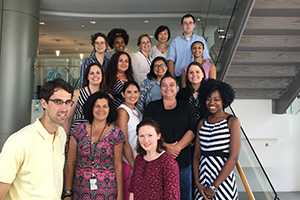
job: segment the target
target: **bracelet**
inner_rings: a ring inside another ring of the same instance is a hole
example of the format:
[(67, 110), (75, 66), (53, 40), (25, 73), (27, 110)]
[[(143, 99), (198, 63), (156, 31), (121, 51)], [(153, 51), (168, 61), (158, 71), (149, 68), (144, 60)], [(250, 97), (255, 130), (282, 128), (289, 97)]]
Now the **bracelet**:
[(73, 196), (72, 195), (72, 190), (64, 190), (62, 196), (64, 198)]
[(216, 186), (212, 185), (209, 187), (215, 194), (217, 192), (218, 188)]

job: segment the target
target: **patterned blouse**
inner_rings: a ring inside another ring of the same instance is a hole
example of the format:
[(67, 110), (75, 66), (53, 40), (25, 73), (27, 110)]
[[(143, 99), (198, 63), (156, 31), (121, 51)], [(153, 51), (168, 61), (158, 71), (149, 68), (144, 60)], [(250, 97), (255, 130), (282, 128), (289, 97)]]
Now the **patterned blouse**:
[(154, 160), (150, 161), (145, 160), (142, 155), (137, 156), (135, 162), (133, 175), (131, 181), (130, 192), (134, 193), (134, 199), (143, 200), (180, 200), (179, 168), (176, 160), (171, 157), (172, 156), (165, 151), (160, 157)]

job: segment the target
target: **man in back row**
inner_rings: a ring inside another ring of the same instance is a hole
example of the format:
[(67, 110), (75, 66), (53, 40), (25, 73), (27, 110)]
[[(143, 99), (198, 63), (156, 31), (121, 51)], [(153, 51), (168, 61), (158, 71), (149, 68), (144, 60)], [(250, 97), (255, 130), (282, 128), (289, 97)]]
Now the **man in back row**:
[(66, 138), (66, 133), (62, 127), (66, 120), (72, 104), (73, 89), (70, 85), (61, 79), (56, 79), (47, 83), (41, 88), (40, 98), (40, 102), (44, 112), (41, 118), (36, 120), (35, 122), (23, 128), (10, 136), (5, 143), (0, 154), (0, 200), (57, 200), (61, 198), (63, 183), (63, 172), (65, 157), (64, 158)]
[(181, 19), (181, 24), (183, 32), (183, 34), (179, 36), (176, 37), (171, 43), (169, 49), (167, 58), (168, 62), (168, 66), (170, 73), (176, 77), (177, 81), (179, 81), (181, 76), (184, 72), (186, 68), (193, 60), (192, 55), (191, 44), (196, 41), (200, 41), (203, 42), (204, 46), (204, 54), (203, 52), (204, 59), (210, 59), (208, 47), (204, 38), (194, 33), (193, 34), (194, 29), (196, 26), (196, 22), (194, 16), (190, 14), (185, 14)]

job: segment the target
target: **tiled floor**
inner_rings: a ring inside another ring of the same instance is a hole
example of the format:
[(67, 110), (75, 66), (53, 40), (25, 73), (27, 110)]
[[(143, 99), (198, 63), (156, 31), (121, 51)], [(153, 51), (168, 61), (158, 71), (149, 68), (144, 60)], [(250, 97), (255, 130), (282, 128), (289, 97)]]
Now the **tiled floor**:
[(278, 195), (280, 199), (281, 200), (300, 200), (300, 191), (296, 192), (283, 192), (278, 194)]
[[(300, 200), (300, 191), (298, 192), (282, 192), (278, 193), (278, 195), (279, 199), (274, 199), (275, 197), (275, 195), (271, 193), (262, 193), (258, 192), (254, 193), (255, 199), (258, 200)], [(239, 193), (239, 199), (242, 200), (248, 200), (247, 195), (244, 193)]]

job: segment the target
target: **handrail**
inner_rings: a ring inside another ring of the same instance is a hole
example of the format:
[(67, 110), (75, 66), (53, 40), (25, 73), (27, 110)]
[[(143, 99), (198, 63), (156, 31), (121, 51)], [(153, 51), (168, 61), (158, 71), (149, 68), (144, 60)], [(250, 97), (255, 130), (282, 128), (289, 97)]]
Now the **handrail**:
[[(275, 195), (274, 200), (280, 200), (278, 195), (277, 192), (276, 192), (274, 187), (271, 182), (269, 177), (266, 172), (255, 151), (254, 148), (251, 143), (242, 126), (240, 127), (243, 134), (253, 153), (260, 167), (268, 182), (272, 190)], [(231, 106), (229, 106), (230, 109), (234, 117), (235, 116), (236, 118), (236, 115)]]
[(239, 161), (237, 161), (236, 166), (236, 168), (238, 172), (244, 187), (246, 192), (248, 196), (248, 199), (251, 200), (255, 200), (255, 198), (252, 191), (247, 179), (247, 178), (241, 166)]

